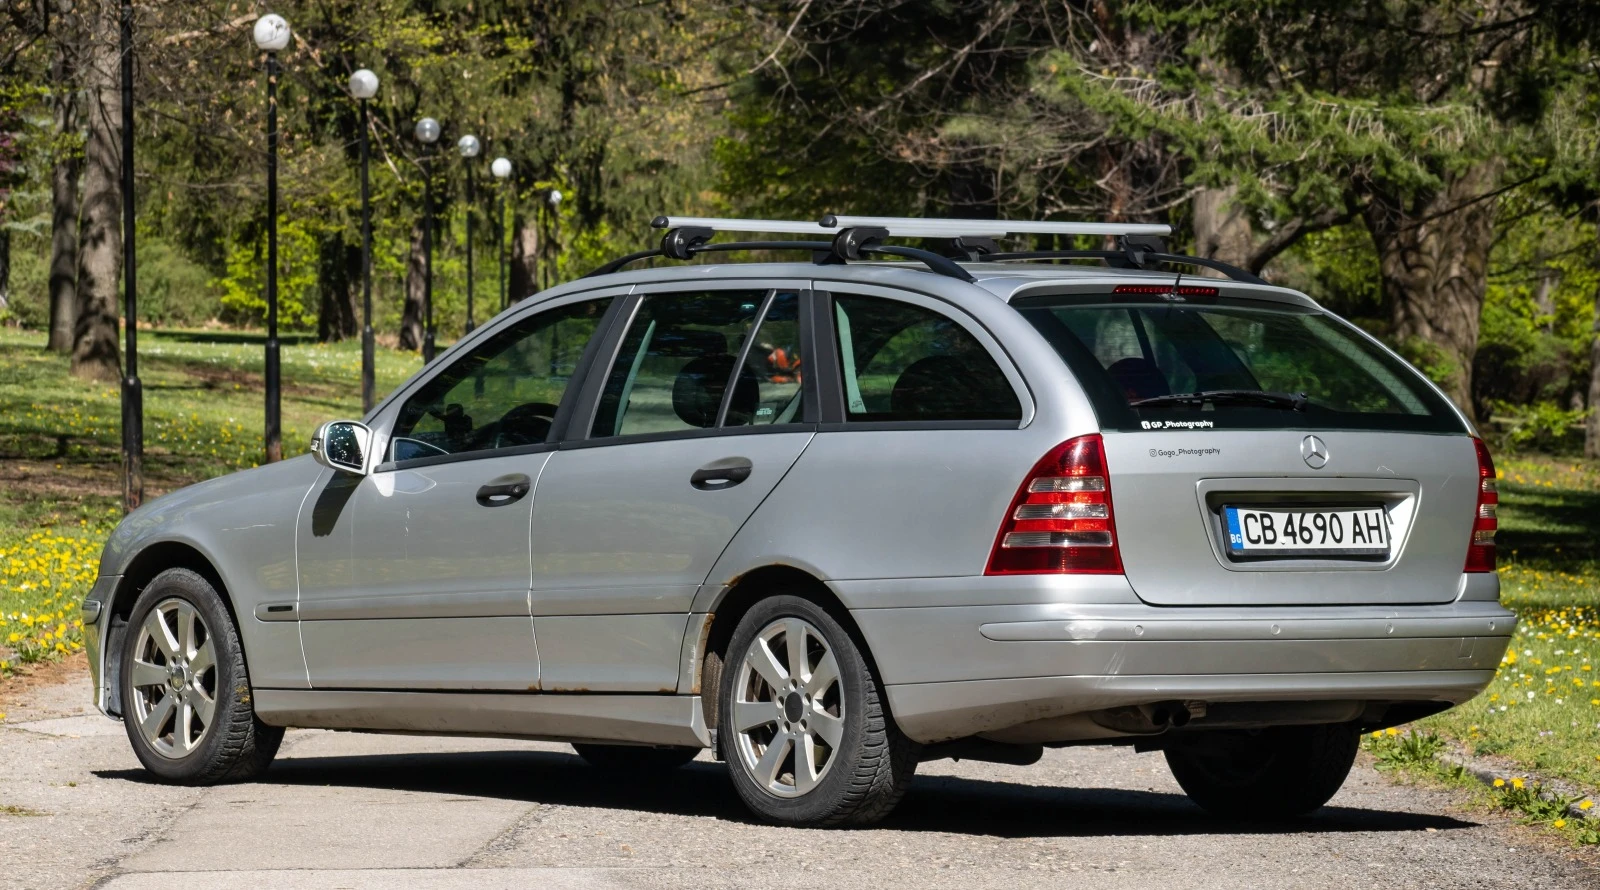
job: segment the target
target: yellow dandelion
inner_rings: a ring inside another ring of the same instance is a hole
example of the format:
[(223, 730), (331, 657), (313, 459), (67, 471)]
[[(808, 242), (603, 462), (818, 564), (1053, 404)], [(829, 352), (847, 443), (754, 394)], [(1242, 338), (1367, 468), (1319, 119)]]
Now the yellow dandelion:
[(1513, 788), (1519, 790), (1523, 789), (1525, 783), (1523, 778), (1514, 778), (1512, 781)]
[(1591, 809), (1594, 805), (1593, 801), (1586, 799), (1578, 805), (1578, 808), (1583, 811)]
[(1500, 788), (1505, 786), (1505, 780), (1501, 778), (1496, 778), (1493, 783), (1493, 787)]
[(1552, 823), (1555, 828), (1559, 829), (1565, 827), (1566, 823), (1566, 819), (1557, 819)]

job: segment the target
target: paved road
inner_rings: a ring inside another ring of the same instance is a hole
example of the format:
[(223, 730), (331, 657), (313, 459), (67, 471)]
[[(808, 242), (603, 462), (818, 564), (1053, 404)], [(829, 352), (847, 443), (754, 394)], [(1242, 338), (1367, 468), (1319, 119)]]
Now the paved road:
[(562, 745), (294, 731), (264, 782), (207, 789), (173, 788), (150, 783), (129, 750), (121, 725), (85, 712), (86, 681), (39, 690), (0, 727), (0, 806), (22, 807), (39, 815), (0, 815), (0, 888), (67, 888), (91, 885), (119, 890), (229, 888), (624, 888), (1077, 888), (1525, 887), (1600, 888), (1600, 871), (1517, 826), (1466, 815), (1446, 793), (1399, 787), (1361, 768), (1327, 810), (1304, 822), (1244, 831), (1209, 818), (1182, 797), (1159, 756), (1092, 748), (1059, 750), (1031, 768), (945, 762), (925, 764), (911, 793), (887, 824), (865, 831), (802, 831), (751, 824), (717, 764), (698, 762), (657, 783), (629, 784), (586, 767)]

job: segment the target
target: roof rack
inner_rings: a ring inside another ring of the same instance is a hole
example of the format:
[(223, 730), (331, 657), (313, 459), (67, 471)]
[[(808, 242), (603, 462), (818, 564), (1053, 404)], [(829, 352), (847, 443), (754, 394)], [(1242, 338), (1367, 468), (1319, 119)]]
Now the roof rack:
[[(650, 226), (665, 230), (660, 248), (628, 254), (603, 265), (584, 277), (609, 274), (635, 261), (658, 257), (685, 261), (701, 253), (758, 250), (809, 251), (818, 264), (833, 264), (862, 259), (868, 255), (898, 256), (922, 262), (932, 272), (970, 282), (975, 279), (956, 261), (1059, 259), (1102, 259), (1115, 268), (1145, 268), (1147, 263), (1174, 263), (1218, 269), (1235, 281), (1264, 284), (1263, 280), (1249, 272), (1216, 260), (1166, 253), (1161, 237), (1172, 232), (1166, 224), (1023, 221), (846, 216), (827, 214), (818, 222), (787, 220), (657, 216)], [(1117, 238), (1117, 250), (1073, 250), (1000, 253), (994, 240), (1024, 234), (1109, 236)], [(710, 243), (718, 232), (790, 234), (830, 237), (831, 241), (758, 241)], [(948, 243), (950, 254), (882, 243), (887, 238), (937, 239)]]

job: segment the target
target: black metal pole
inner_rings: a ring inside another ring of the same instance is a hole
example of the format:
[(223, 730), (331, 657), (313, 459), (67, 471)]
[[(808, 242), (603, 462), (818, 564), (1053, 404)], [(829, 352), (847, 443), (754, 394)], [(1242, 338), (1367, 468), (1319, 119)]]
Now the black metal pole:
[(425, 191), (424, 198), (424, 329), (423, 356), (425, 363), (431, 362), (435, 354), (435, 334), (433, 320), (432, 277), (433, 233), (434, 215), (432, 189), (432, 171), (428, 148), (424, 147), (421, 158), (423, 169)]
[(466, 315), (465, 332), (469, 333), (475, 328), (474, 313), (474, 274), (473, 251), (473, 223), (475, 212), (475, 182), (472, 161), (469, 157), (466, 161), (466, 219), (465, 223), (466, 251)]
[(500, 308), (503, 312), (508, 307), (508, 294), (506, 278), (507, 259), (506, 254), (506, 194), (507, 185), (503, 180), (499, 187), (499, 209), (496, 228), (499, 257), (499, 288)]
[(123, 245), (125, 345), (125, 373), (121, 385), (122, 432), (125, 510), (131, 512), (143, 503), (142, 454), (142, 387), (137, 368), (137, 303), (135, 222), (133, 56), (132, 38), (133, 16), (131, 0), (122, 0), (120, 21), (122, 157)]
[(362, 394), (364, 414), (371, 411), (375, 398), (375, 342), (372, 324), (372, 242), (369, 177), (369, 124), (367, 100), (363, 99), (359, 101), (361, 113), (360, 166), (362, 211), (363, 317), (362, 346)]
[(282, 456), (280, 418), (280, 375), (278, 329), (277, 272), (277, 147), (278, 143), (276, 86), (278, 77), (278, 67), (275, 53), (268, 53), (267, 68), (268, 188), (267, 202), (268, 228), (267, 285), (267, 338), (265, 356), (265, 460), (269, 463), (280, 461)]

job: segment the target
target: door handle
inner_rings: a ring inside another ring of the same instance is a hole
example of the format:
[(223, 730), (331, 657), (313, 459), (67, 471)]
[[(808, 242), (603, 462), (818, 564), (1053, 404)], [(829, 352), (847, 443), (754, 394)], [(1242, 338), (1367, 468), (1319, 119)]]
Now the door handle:
[(730, 488), (746, 480), (751, 474), (753, 466), (750, 460), (740, 457), (730, 457), (714, 461), (694, 471), (690, 479), (692, 487), (705, 491), (715, 491)]
[(516, 502), (528, 494), (531, 489), (531, 478), (522, 474), (510, 474), (493, 479), (479, 488), (476, 493), (476, 500), (479, 505), (486, 507), (495, 507), (507, 505)]

